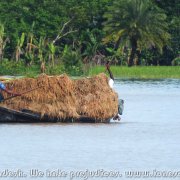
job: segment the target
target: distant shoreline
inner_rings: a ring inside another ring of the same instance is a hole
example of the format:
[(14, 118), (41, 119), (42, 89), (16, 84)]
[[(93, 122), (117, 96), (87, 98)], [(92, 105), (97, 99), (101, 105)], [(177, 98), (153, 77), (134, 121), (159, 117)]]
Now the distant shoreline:
[[(122, 66), (111, 66), (111, 69), (113, 73), (116, 78), (125, 78), (144, 79), (158, 79), (165, 78), (180, 79), (180, 66), (136, 66), (132, 67)], [(24, 67), (6, 68), (0, 69), (0, 76), (8, 75), (13, 76), (19, 76), (34, 77), (39, 75), (40, 73), (40, 69), (38, 65), (33, 65), (30, 67)], [(89, 68), (88, 72), (81, 76), (92, 76), (106, 71), (104, 66), (93, 66)], [(62, 71), (62, 67), (60, 66), (55, 66), (54, 69), (56, 70), (52, 70), (46, 74), (50, 75), (57, 75), (61, 74), (66, 73), (66, 71)]]

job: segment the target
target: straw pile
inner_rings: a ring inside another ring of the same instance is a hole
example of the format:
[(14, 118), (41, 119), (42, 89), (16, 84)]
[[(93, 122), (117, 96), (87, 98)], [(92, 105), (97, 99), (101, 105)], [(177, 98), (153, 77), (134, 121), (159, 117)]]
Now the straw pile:
[[(63, 120), (72, 118), (77, 119), (83, 116), (100, 120), (107, 119), (113, 117), (117, 113), (118, 105), (118, 97), (116, 93), (109, 87), (108, 82), (108, 77), (104, 74), (100, 74), (91, 78), (86, 78), (75, 80), (70, 79), (67, 75), (55, 76), (40, 75), (37, 79), (29, 78), (20, 79), (9, 82), (6, 84), (8, 88), (13, 88), (16, 92), (21, 93), (37, 87), (41, 87), (40, 88), (16, 98), (11, 99), (4, 102), (3, 106), (17, 110), (27, 109), (32, 111), (36, 113), (40, 113), (42, 118), (45, 115), (52, 118), (57, 118)], [(7, 97), (7, 94), (4, 93), (4, 96)]]

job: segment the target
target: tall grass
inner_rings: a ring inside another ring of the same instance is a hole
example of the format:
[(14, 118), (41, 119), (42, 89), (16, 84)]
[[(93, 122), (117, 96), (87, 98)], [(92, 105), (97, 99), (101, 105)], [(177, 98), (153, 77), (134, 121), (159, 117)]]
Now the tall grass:
[[(116, 66), (111, 66), (111, 69), (115, 77), (122, 78), (142, 78), (146, 79), (163, 78), (180, 78), (180, 66), (140, 66), (136, 67)], [(25, 67), (23, 63), (15, 63), (9, 61), (5, 61), (2, 63), (0, 63), (0, 75), (18, 75), (32, 77), (36, 76), (41, 73), (40, 70), (40, 65), (33, 65), (29, 67)], [(53, 68), (49, 66), (46, 67), (46, 73), (49, 75), (53, 75), (65, 73), (66, 73), (70, 75), (73, 75), (66, 70), (62, 65), (57, 65)], [(105, 72), (105, 67), (103, 66), (95, 66), (88, 69), (90, 70), (83, 75), (85, 76), (89, 75), (90, 76)], [(73, 71), (73, 67), (69, 68)]]
[[(116, 66), (111, 66), (111, 69), (115, 77), (124, 78), (146, 78), (144, 79), (150, 78), (154, 79), (155, 78), (180, 78), (180, 66), (148, 66), (134, 67)], [(101, 66), (91, 67), (89, 75), (94, 75), (105, 71), (105, 67), (103, 66)]]

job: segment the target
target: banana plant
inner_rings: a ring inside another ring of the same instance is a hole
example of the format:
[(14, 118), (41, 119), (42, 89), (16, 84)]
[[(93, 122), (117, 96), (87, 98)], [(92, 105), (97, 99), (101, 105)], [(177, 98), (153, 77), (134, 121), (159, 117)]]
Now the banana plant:
[(9, 39), (5, 37), (5, 34), (4, 25), (0, 23), (0, 61), (2, 61), (4, 54), (4, 50), (6, 46), (7, 42), (9, 42)]
[(34, 34), (33, 33), (34, 29), (33, 31), (35, 23), (36, 22), (33, 22), (30, 30), (28, 34), (27, 35), (27, 43), (26, 52), (31, 53), (34, 48), (35, 48), (37, 47), (33, 44), (34, 38)]
[(117, 65), (115, 64), (120, 63), (120, 65), (123, 65), (123, 61), (126, 61), (127, 55), (124, 51), (124, 48), (126, 47), (119, 47), (116, 51), (114, 48), (108, 47), (107, 46), (106, 50), (110, 55), (111, 53), (111, 55), (107, 57), (109, 61), (110, 60), (113, 64)]
[(20, 39), (18, 36), (16, 50), (15, 51), (15, 55), (16, 61), (17, 63), (20, 59), (21, 54), (23, 54), (23, 49), (22, 48), (24, 43), (25, 37), (25, 33), (22, 33)]
[(55, 61), (54, 63), (55, 59), (55, 56), (56, 48), (53, 42), (51, 42), (48, 44), (49, 56), (49, 61), (53, 62), (52, 63), (52, 67), (54, 67)]
[(32, 53), (33, 48), (36, 47), (33, 43), (34, 35), (31, 33), (30, 32), (27, 36), (27, 41), (26, 52), (31, 53)]
[[(33, 62), (34, 58), (34, 50), (38, 48), (37, 47), (34, 43), (34, 38), (33, 29), (35, 24), (33, 21), (33, 24), (32, 24), (30, 32), (27, 34), (27, 40), (26, 51), (25, 56), (28, 62), (29, 65), (29, 63), (31, 64)], [(27, 65), (27, 62), (26, 63)]]
[(91, 31), (88, 29), (83, 36), (85, 36), (80, 38), (85, 39), (82, 43), (82, 46), (85, 46), (85, 49), (83, 53), (83, 56), (87, 57), (90, 60), (94, 59), (93, 58), (97, 53), (98, 49), (100, 46), (100, 44), (96, 36), (93, 31)]
[(39, 60), (41, 63), (44, 62), (44, 53), (46, 45), (46, 41), (45, 37), (42, 37), (42, 35), (39, 39), (38, 46), (37, 44), (38, 52), (38, 56)]

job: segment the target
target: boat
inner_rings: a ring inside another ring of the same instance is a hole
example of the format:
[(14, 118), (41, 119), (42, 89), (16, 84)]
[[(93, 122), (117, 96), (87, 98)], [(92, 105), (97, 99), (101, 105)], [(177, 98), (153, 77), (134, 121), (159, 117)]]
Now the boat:
[(70, 123), (77, 123), (75, 122), (84, 123), (109, 123), (110, 121), (110, 119), (103, 120), (99, 120), (92, 118), (84, 116), (80, 116), (79, 118), (75, 119), (71, 118), (65, 119), (60, 119), (55, 117), (53, 118), (49, 117), (46, 115), (45, 114), (42, 118), (40, 114), (34, 113), (32, 111), (24, 109), (20, 111), (19, 111), (12, 109), (0, 106), (0, 123), (49, 123), (47, 122), (55, 123), (60, 122), (65, 123), (63, 122)]
[(66, 75), (54, 76), (41, 75), (36, 78), (24, 78), (8, 82), (6, 85), (9, 89), (13, 86), (16, 92), (21, 92), (21, 96), (12, 96), (8, 97), (3, 91), (5, 99), (0, 103), (0, 122), (31, 122), (38, 122), (42, 123), (47, 122), (68, 122), (103, 123), (109, 123), (112, 118), (118, 113), (118, 95), (113, 89), (109, 87), (108, 83), (108, 79), (106, 75), (102, 73), (96, 76), (89, 78), (84, 78), (76, 80), (73, 80)]

